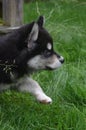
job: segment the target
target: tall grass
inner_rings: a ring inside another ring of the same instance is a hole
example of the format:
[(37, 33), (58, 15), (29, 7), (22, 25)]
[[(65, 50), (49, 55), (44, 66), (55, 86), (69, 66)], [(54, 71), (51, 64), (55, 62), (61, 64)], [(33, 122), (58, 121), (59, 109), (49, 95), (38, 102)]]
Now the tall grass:
[(46, 19), (45, 26), (48, 29), (52, 36), (54, 40), (54, 46), (55, 50), (62, 54), (65, 58), (65, 62), (63, 66), (58, 70), (51, 72), (47, 72), (45, 71), (32, 75), (33, 78), (38, 81), (44, 90), (53, 100), (53, 104), (51, 105), (44, 105), (37, 103), (33, 97), (29, 94), (24, 94), (20, 93), (12, 92), (9, 91), (1, 94), (0, 97), (0, 130), (86, 130), (86, 42), (86, 4), (85, 0), (51, 0), (43, 1), (38, 0), (34, 1), (24, 5), (24, 15), (25, 13), (24, 22), (26, 23), (30, 22), (35, 19), (40, 15), (44, 15)]

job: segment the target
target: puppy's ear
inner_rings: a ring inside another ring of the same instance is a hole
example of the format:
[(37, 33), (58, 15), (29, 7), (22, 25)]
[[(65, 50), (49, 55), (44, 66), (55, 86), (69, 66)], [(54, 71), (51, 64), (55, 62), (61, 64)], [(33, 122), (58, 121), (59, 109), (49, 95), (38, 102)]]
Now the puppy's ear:
[(36, 41), (38, 37), (39, 30), (38, 25), (37, 23), (34, 23), (31, 31), (28, 38), (29, 41)]
[(45, 20), (43, 16), (40, 16), (37, 21), (38, 25), (42, 27), (43, 27)]

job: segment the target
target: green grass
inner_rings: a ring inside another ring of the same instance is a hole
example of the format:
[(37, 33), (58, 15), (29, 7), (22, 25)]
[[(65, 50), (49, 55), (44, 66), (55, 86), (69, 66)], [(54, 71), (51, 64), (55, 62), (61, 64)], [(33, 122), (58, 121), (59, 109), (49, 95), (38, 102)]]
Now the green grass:
[(46, 19), (45, 27), (48, 29), (52, 36), (54, 40), (54, 46), (55, 50), (62, 54), (65, 58), (65, 62), (63, 66), (58, 70), (52, 72), (48, 72), (44, 71), (37, 74), (34, 74), (32, 77), (39, 82), (42, 87), (47, 94), (53, 99), (53, 101), (52, 105), (42, 105), (35, 101), (34, 97), (29, 94), (24, 94), (20, 93), (12, 92), (9, 91), (1, 94), (0, 97), (0, 130), (86, 130), (86, 4), (85, 0), (46, 0), (38, 0), (25, 5), (24, 8), (24, 22), (26, 23), (30, 22), (35, 19), (40, 15), (44, 15)]

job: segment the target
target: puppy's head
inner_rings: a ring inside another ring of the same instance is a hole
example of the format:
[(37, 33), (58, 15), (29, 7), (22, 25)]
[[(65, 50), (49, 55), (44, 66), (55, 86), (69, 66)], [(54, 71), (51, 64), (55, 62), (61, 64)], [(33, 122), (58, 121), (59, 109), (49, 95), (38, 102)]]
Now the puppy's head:
[(30, 58), (29, 58), (27, 63), (29, 68), (31, 68), (35, 70), (40, 70), (44, 69), (51, 70), (56, 69), (62, 65), (64, 61), (64, 58), (55, 52), (53, 48), (53, 42), (52, 38), (49, 33), (48, 33), (46, 29), (45, 30), (43, 26), (44, 22), (44, 18), (41, 16), (40, 16), (37, 22), (34, 23), (31, 31), (28, 37), (28, 46), (27, 44), (28, 50), (32, 50), (32, 53)]

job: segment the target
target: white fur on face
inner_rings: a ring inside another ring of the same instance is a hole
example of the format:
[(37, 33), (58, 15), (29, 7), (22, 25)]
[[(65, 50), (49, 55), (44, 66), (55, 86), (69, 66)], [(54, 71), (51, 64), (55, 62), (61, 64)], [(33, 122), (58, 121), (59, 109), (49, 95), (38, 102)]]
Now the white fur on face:
[(27, 64), (28, 64), (28, 68), (29, 67), (36, 70), (46, 69), (46, 67), (48, 67), (52, 69), (55, 69), (61, 66), (61, 62), (59, 60), (56, 55), (54, 55), (48, 58), (42, 58), (42, 56), (40, 55), (38, 55), (36, 56), (30, 60), (29, 60)]
[(51, 43), (48, 43), (47, 45), (47, 49), (50, 50), (52, 49), (52, 47)]
[(40, 69), (44, 69), (45, 67), (44, 63), (45, 65), (45, 63), (43, 59), (42, 60), (41, 55), (38, 55), (36, 56), (30, 60), (29, 60), (27, 64), (29, 64), (27, 65), (33, 69), (40, 70)]

